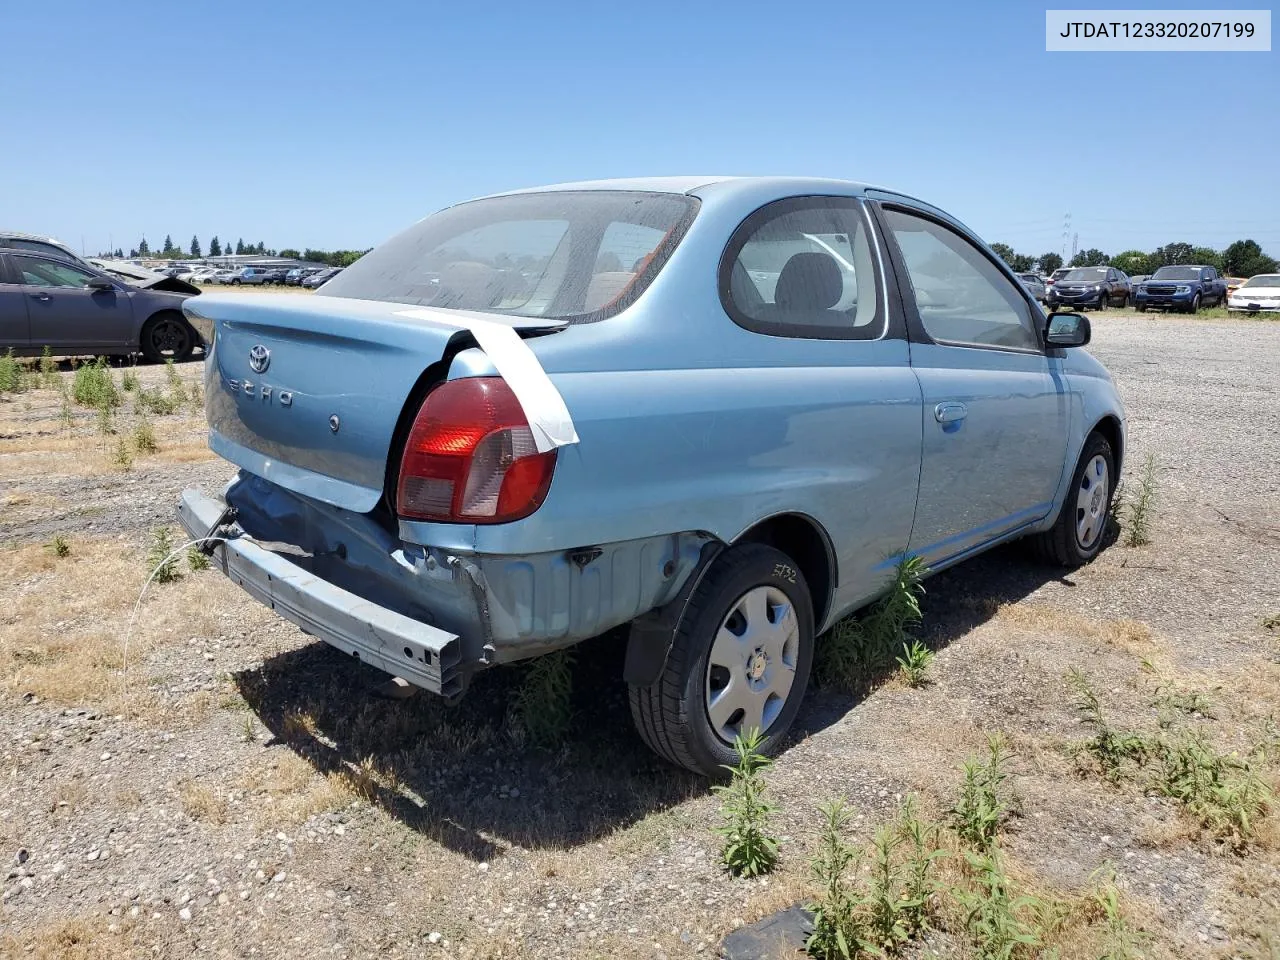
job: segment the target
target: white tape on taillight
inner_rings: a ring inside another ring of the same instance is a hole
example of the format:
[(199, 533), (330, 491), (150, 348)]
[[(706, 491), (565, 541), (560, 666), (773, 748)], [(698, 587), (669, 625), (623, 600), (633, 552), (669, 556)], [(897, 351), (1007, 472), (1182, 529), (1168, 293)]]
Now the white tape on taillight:
[(499, 375), (508, 383), (525, 413), (536, 449), (541, 453), (566, 445), (578, 442), (579, 438), (564, 400), (528, 345), (511, 326), (470, 316), (451, 316), (448, 312), (422, 309), (398, 310), (395, 315), (468, 330), (492, 362)]

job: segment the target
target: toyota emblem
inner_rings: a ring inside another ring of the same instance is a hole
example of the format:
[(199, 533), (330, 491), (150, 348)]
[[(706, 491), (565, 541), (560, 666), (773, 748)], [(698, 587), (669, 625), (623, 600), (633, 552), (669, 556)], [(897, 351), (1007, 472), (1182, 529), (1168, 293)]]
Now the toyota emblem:
[(262, 373), (266, 371), (270, 364), (270, 351), (264, 346), (260, 344), (253, 346), (249, 352), (249, 363), (252, 370), (257, 373)]

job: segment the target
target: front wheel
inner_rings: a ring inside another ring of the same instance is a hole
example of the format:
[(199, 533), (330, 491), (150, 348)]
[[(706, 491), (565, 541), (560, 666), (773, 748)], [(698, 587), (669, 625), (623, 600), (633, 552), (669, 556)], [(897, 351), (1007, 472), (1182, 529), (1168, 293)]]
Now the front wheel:
[(169, 359), (180, 362), (189, 358), (194, 350), (196, 339), (195, 333), (180, 314), (168, 312), (158, 314), (147, 321), (143, 328), (140, 338), (140, 346), (145, 357), (151, 362), (160, 363)]
[(768, 755), (778, 752), (803, 700), (813, 659), (814, 633), (812, 602), (804, 576), (790, 557), (769, 545), (747, 543), (723, 551), (694, 590), (675, 633), (663, 671), (652, 684), (629, 686), (630, 707), (637, 729), (650, 748), (670, 762), (709, 777), (723, 777), (725, 766), (734, 763), (733, 739), (755, 728), (763, 734), (761, 750)]
[(1201, 297), (1199, 293), (1196, 293), (1193, 297), (1188, 309), (1188, 312), (1194, 314), (1199, 312), (1201, 305)]
[(1040, 557), (1047, 562), (1066, 567), (1078, 567), (1094, 559), (1101, 550), (1112, 510), (1115, 470), (1114, 452), (1108, 440), (1098, 432), (1093, 432), (1087, 438), (1059, 515), (1052, 528), (1031, 538), (1031, 544)]

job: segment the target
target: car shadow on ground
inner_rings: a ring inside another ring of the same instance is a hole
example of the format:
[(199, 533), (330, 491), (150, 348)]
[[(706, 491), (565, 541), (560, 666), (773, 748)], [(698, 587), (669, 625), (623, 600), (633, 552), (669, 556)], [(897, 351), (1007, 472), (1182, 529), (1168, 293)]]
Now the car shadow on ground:
[[(239, 691), (279, 744), (294, 750), (325, 776), (343, 778), (356, 791), (410, 828), (478, 861), (493, 858), (511, 844), (530, 849), (570, 849), (590, 843), (709, 790), (708, 780), (671, 767), (651, 754), (633, 730), (622, 673), (627, 631), (621, 629), (583, 643), (574, 652), (572, 722), (558, 749), (536, 748), (521, 732), (518, 702), (528, 666), (501, 667), (478, 675), (466, 696), (456, 705), (423, 693), (399, 701), (374, 694), (385, 687), (386, 676), (318, 642), (274, 656), (257, 668), (233, 675)], [(1016, 543), (974, 559), (928, 580), (920, 636), (937, 651), (992, 617), (1001, 605), (1021, 600), (1051, 580), (1071, 586), (1071, 573), (1032, 561)], [(855, 690), (811, 689), (793, 731), (794, 740), (810, 736), (841, 719), (892, 672), (893, 664)]]

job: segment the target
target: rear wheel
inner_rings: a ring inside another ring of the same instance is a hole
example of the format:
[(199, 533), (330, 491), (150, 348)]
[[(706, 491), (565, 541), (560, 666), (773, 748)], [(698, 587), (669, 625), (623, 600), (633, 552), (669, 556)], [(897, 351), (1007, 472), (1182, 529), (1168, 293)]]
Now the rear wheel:
[(159, 363), (169, 359), (180, 362), (189, 358), (194, 350), (196, 339), (195, 333), (183, 317), (175, 312), (164, 312), (155, 315), (147, 321), (142, 330), (140, 338), (140, 346), (145, 357), (152, 362)]
[(709, 777), (723, 776), (723, 767), (734, 762), (733, 738), (755, 727), (765, 734), (761, 749), (767, 754), (777, 753), (799, 709), (806, 688), (813, 659), (814, 633), (812, 602), (807, 585), (795, 562), (780, 550), (761, 544), (742, 544), (722, 552), (695, 589), (675, 633), (664, 669), (653, 684), (629, 686), (632, 717), (643, 739), (656, 753), (673, 763)]
[(1067, 567), (1077, 567), (1092, 560), (1101, 550), (1111, 512), (1115, 470), (1114, 453), (1107, 439), (1097, 432), (1092, 432), (1087, 438), (1060, 513), (1052, 528), (1031, 538), (1031, 546), (1044, 561)]

